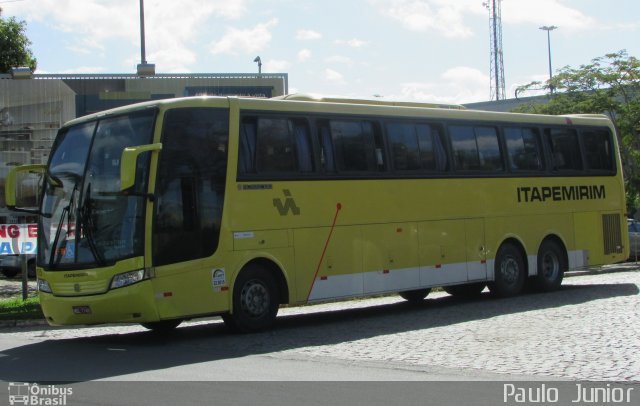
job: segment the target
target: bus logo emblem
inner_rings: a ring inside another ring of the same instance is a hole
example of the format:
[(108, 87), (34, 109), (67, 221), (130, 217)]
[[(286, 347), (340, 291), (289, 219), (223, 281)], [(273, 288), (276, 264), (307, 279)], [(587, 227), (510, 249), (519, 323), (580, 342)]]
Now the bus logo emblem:
[(283, 192), (286, 199), (285, 199), (283, 203), (282, 199), (277, 198), (273, 199), (273, 204), (276, 208), (281, 216), (285, 216), (292, 212), (294, 216), (300, 215), (300, 209), (297, 205), (289, 190), (284, 188)]

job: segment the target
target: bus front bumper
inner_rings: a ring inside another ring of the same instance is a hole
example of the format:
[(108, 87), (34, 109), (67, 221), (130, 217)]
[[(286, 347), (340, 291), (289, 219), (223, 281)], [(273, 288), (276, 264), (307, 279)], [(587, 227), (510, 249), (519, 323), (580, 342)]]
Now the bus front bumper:
[(83, 325), (113, 323), (140, 323), (158, 321), (159, 317), (156, 307), (151, 281), (146, 280), (136, 284), (117, 289), (110, 290), (103, 294), (80, 296), (56, 296), (50, 293), (39, 292), (40, 302), (45, 318), (50, 325)]

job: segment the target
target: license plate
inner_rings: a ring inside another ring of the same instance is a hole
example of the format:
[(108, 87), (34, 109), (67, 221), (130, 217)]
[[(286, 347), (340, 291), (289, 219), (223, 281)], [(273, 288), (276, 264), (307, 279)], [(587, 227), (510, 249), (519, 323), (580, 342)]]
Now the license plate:
[(89, 306), (73, 306), (73, 313), (76, 314), (91, 314), (91, 310)]

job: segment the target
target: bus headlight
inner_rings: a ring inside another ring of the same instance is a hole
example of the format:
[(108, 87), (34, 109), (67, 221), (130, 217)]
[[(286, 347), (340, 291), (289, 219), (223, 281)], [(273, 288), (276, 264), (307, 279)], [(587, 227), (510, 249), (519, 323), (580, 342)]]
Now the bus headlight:
[(42, 292), (51, 293), (52, 293), (52, 291), (49, 284), (46, 280), (40, 279), (38, 279), (37, 283), (38, 291)]
[(145, 279), (145, 269), (133, 271), (115, 275), (112, 280), (110, 285), (110, 289), (115, 289), (134, 284), (141, 281)]

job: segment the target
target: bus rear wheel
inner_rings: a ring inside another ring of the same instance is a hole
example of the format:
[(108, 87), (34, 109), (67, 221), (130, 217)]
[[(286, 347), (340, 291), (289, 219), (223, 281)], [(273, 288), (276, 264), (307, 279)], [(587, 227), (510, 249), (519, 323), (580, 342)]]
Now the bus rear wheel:
[(427, 296), (431, 290), (430, 288), (421, 289), (401, 292), (398, 293), (402, 298), (411, 303), (416, 304), (422, 302)]
[(560, 287), (564, 276), (564, 273), (568, 267), (564, 251), (555, 241), (546, 240), (541, 245), (538, 251), (537, 264), (537, 275), (532, 278), (532, 286), (535, 290), (545, 292), (556, 290)]
[(502, 245), (497, 254), (495, 259), (494, 274), (494, 281), (488, 285), (491, 293), (498, 297), (510, 297), (518, 295), (523, 289), (525, 283), (526, 271), (523, 257), (519, 249), (513, 244), (506, 243)]
[(241, 271), (234, 285), (233, 302), (233, 312), (222, 316), (223, 320), (228, 327), (235, 331), (246, 333), (256, 332), (269, 328), (274, 324), (277, 314), (279, 306), (279, 294), (276, 282), (272, 274), (266, 269), (257, 265), (251, 265)]

